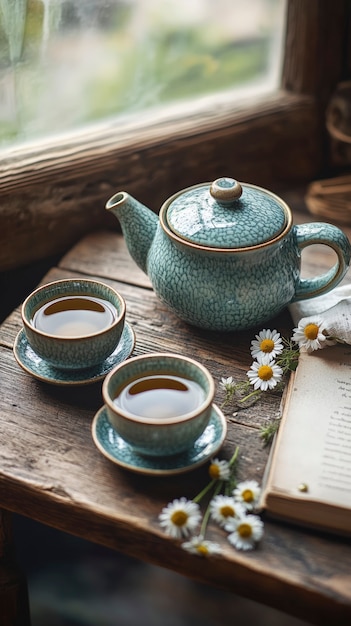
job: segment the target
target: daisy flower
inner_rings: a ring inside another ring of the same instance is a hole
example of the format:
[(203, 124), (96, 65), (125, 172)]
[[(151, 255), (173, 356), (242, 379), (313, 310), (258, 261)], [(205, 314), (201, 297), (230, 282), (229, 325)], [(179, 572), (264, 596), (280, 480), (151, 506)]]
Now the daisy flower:
[(251, 343), (251, 354), (254, 359), (256, 359), (265, 355), (269, 355), (273, 360), (277, 356), (282, 352), (284, 347), (282, 339), (280, 333), (274, 330), (263, 329), (256, 337)]
[(263, 522), (257, 515), (248, 515), (237, 519), (235, 518), (228, 522), (225, 528), (229, 533), (228, 538), (229, 543), (239, 550), (250, 550), (254, 548), (256, 543), (263, 537)]
[(201, 516), (199, 505), (192, 501), (182, 497), (182, 498), (174, 500), (165, 507), (163, 508), (159, 518), (160, 525), (164, 528), (165, 532), (172, 537), (177, 539), (188, 536), (190, 534), (194, 531), (200, 522)]
[(229, 480), (230, 476), (230, 469), (229, 462), (225, 460), (221, 460), (217, 459), (212, 459), (209, 468), (209, 474), (212, 480)]
[(219, 382), (220, 387), (226, 391), (226, 392), (230, 392), (232, 391), (234, 386), (235, 386), (232, 376), (226, 378), (222, 377), (220, 383)]
[(325, 343), (327, 338), (326, 327), (324, 321), (319, 317), (308, 317), (301, 320), (300, 321), (297, 328), (294, 328), (292, 338), (294, 342), (299, 344), (299, 348), (311, 352), (323, 348), (331, 343)]
[(235, 517), (241, 517), (245, 515), (245, 509), (242, 504), (235, 501), (233, 497), (222, 495), (217, 495), (211, 500), (210, 505), (210, 510), (211, 516), (220, 526), (224, 526), (231, 519)]
[(261, 490), (259, 484), (254, 480), (247, 480), (238, 484), (236, 488), (233, 491), (233, 497), (235, 501), (241, 504), (244, 508), (248, 510), (252, 510), (257, 504), (260, 496)]
[(213, 542), (206, 540), (201, 536), (193, 537), (189, 541), (182, 544), (182, 548), (191, 553), (196, 555), (205, 557), (211, 555), (220, 554), (221, 550), (219, 545)]
[(266, 355), (253, 362), (250, 369), (247, 373), (250, 382), (254, 387), (255, 390), (259, 389), (265, 391), (268, 389), (273, 389), (281, 379), (283, 374), (283, 371), (281, 367), (277, 365), (275, 361), (270, 359), (269, 355)]

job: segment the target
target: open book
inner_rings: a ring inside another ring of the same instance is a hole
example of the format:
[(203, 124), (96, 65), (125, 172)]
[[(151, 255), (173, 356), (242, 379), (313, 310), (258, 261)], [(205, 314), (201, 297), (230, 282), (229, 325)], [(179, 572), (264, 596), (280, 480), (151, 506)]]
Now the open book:
[(283, 411), (279, 430), (273, 443), (263, 482), (261, 507), (273, 516), (310, 526), (344, 534), (351, 534), (351, 345), (338, 345), (319, 350), (311, 354), (301, 353), (297, 370), (291, 377), (283, 406)]

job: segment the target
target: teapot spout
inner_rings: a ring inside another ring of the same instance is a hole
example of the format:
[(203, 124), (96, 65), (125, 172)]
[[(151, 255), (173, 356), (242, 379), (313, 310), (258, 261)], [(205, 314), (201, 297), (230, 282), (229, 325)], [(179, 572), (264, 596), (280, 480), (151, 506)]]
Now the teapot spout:
[(120, 223), (129, 253), (138, 266), (147, 274), (147, 260), (149, 251), (155, 235), (158, 222), (158, 217), (153, 211), (142, 204), (127, 193), (122, 191), (115, 194), (107, 201), (105, 208), (113, 213)]

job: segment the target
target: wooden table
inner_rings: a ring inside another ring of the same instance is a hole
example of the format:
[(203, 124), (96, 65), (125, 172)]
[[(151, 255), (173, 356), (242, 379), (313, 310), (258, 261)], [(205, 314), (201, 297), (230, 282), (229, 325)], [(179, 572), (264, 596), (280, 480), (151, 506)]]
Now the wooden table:
[[(12, 350), (15, 337), (21, 326), (19, 310), (15, 310), (2, 325), (0, 331), (1, 371), (0, 424), (0, 503), (1, 509), (0, 556), (0, 596), (3, 626), (29, 624), (24, 601), (25, 585), (18, 585), (12, 562), (10, 512), (15, 512), (54, 527), (210, 584), (226, 589), (290, 613), (316, 624), (334, 625), (351, 624), (351, 546), (346, 540), (266, 520), (264, 537), (257, 550), (247, 553), (235, 551), (227, 541), (225, 532), (210, 523), (208, 536), (222, 545), (224, 555), (206, 560), (191, 555), (179, 547), (179, 543), (165, 535), (158, 524), (158, 514), (169, 501), (180, 496), (194, 497), (208, 481), (208, 464), (189, 473), (168, 477), (148, 477), (129, 472), (112, 463), (97, 450), (91, 436), (91, 421), (102, 404), (101, 382), (81, 387), (54, 386), (40, 382), (21, 369), (15, 360)], [(113, 285), (125, 298), (127, 305), (127, 320), (136, 333), (135, 355), (147, 352), (166, 350), (192, 356), (206, 365), (217, 382), (216, 404), (222, 403), (223, 393), (218, 383), (223, 375), (243, 380), (251, 363), (250, 342), (259, 328), (236, 334), (211, 333), (188, 326), (171, 313), (156, 297), (147, 278), (136, 267), (126, 250), (122, 236), (118, 232), (107, 231), (89, 235), (80, 242), (44, 277), (42, 282), (72, 276), (96, 277)], [(228, 424), (228, 434), (220, 454), (221, 458), (230, 458), (236, 446), (240, 447), (238, 479), (252, 478), (261, 481), (269, 450), (261, 444), (260, 428), (279, 412), (280, 395), (267, 394), (255, 405), (244, 410), (230, 407), (225, 412)], [(306, 273), (312, 273), (330, 265), (331, 253), (317, 248), (304, 252)], [(293, 327), (287, 311), (265, 325), (289, 336)], [(296, 221), (307, 221), (309, 216), (296, 216)]]

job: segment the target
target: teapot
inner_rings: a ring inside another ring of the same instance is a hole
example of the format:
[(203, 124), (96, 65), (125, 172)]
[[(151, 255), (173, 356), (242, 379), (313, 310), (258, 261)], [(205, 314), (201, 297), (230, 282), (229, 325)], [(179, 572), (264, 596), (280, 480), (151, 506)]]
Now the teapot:
[[(118, 218), (129, 252), (136, 263), (149, 277), (156, 295), (183, 320), (198, 327), (222, 331), (237, 331), (260, 325), (276, 315), (291, 302), (318, 296), (331, 290), (341, 281), (349, 266), (351, 251), (350, 242), (342, 230), (331, 224), (319, 222), (294, 225), (290, 208), (280, 197), (265, 189), (227, 177), (222, 177), (213, 182), (194, 185), (172, 195), (161, 207), (158, 215), (124, 191), (113, 194), (104, 207)], [(322, 275), (305, 279), (301, 277), (301, 251), (311, 244), (326, 244), (337, 253), (336, 265)]]

